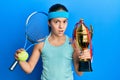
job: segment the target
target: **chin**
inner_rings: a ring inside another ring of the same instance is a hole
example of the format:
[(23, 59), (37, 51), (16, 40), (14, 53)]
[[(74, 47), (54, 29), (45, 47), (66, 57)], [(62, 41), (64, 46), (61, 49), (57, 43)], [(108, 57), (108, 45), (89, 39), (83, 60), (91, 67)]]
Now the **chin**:
[(64, 34), (58, 34), (59, 38), (60, 37), (64, 36)]

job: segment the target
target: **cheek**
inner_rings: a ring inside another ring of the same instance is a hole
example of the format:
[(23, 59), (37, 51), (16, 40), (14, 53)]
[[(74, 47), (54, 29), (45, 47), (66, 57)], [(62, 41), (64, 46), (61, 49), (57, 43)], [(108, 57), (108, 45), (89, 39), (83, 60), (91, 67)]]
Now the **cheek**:
[(52, 25), (51, 27), (53, 31), (57, 30), (58, 28), (58, 26)]
[(64, 27), (66, 29), (68, 25), (69, 24), (65, 24)]
[(60, 25), (56, 23), (51, 23), (51, 27), (58, 27)]
[(68, 26), (68, 22), (67, 23), (66, 21), (65, 26)]

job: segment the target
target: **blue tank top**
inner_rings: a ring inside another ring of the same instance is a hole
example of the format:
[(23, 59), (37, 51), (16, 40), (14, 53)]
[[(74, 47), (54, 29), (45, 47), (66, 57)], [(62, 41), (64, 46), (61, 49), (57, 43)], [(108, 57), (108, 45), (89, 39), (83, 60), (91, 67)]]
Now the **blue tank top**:
[(43, 49), (42, 50), (42, 55), (41, 53), (43, 64), (43, 69), (41, 77), (41, 80), (73, 80), (73, 76), (72, 65), (72, 61), (73, 49), (70, 43), (70, 41), (68, 37), (69, 36), (66, 36), (66, 40), (65, 43), (60, 46), (54, 46), (49, 43), (48, 38), (48, 37), (46, 38)]

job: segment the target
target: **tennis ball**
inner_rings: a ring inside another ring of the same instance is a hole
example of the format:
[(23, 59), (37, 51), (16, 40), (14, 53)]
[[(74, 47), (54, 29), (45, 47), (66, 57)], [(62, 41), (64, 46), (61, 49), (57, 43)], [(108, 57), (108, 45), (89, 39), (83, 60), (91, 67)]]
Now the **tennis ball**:
[(27, 52), (26, 51), (22, 51), (22, 52), (18, 54), (18, 60), (21, 61), (26, 61), (27, 60), (29, 56)]

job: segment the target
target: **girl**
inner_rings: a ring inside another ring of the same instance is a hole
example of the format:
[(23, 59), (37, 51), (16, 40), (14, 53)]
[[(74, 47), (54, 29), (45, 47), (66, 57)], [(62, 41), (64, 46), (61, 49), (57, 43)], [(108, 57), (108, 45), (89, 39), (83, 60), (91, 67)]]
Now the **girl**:
[[(89, 53), (84, 54), (84, 56), (82, 55), (79, 56), (79, 54), (80, 50), (76, 47), (72, 46), (72, 44), (70, 44), (70, 40), (68, 36), (64, 34), (65, 31), (67, 27), (69, 14), (68, 15), (68, 11), (65, 6), (64, 6), (60, 4), (56, 4), (52, 6), (51, 6), (48, 13), (48, 24), (50, 28), (50, 32), (49, 36), (45, 39), (45, 41), (38, 44), (34, 46), (34, 48), (31, 56), (27, 63), (27, 61), (19, 61), (19, 63), (22, 69), (27, 73), (31, 73), (33, 70), (41, 55), (43, 64), (43, 69), (41, 77), (41, 80), (74, 80), (73, 76), (72, 65), (72, 61), (74, 64), (75, 70), (79, 76), (80, 74), (81, 76), (82, 72), (78, 72), (78, 62), (79, 58), (90, 58), (90, 57)], [(22, 49), (20, 49), (16, 51), (15, 58), (16, 59), (18, 60), (18, 54), (24, 50)], [(73, 44), (76, 46), (77, 46), (74, 40)]]

